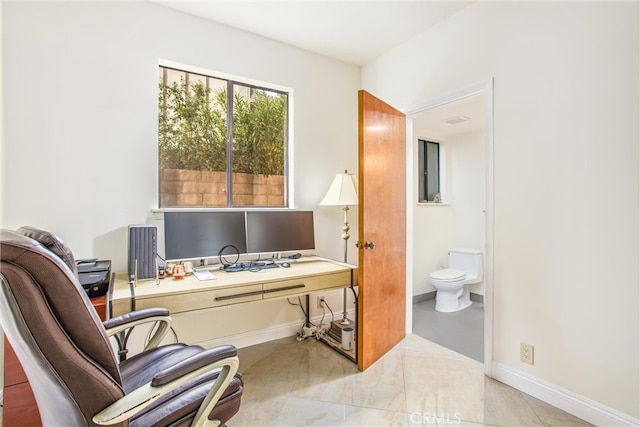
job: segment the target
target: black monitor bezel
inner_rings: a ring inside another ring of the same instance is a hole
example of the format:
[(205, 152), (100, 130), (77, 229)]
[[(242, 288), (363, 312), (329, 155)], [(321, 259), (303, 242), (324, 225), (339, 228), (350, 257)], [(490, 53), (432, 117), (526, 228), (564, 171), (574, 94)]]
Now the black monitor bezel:
[[(238, 253), (246, 253), (247, 247), (246, 219), (243, 211), (164, 211), (164, 245), (166, 262), (176, 262), (209, 259), (218, 257), (222, 248), (230, 246), (235, 247)], [(225, 228), (224, 232), (231, 233), (223, 241), (216, 236), (207, 235), (213, 231), (205, 229), (208, 222), (216, 227), (223, 225), (231, 226), (231, 229)], [(194, 222), (191, 229), (184, 227), (178, 241), (174, 233), (178, 232), (172, 223), (179, 216), (183, 220), (190, 219)], [(214, 240), (214, 244), (187, 246), (184, 241), (196, 242), (207, 237)], [(179, 251), (167, 250), (176, 240), (184, 246)]]

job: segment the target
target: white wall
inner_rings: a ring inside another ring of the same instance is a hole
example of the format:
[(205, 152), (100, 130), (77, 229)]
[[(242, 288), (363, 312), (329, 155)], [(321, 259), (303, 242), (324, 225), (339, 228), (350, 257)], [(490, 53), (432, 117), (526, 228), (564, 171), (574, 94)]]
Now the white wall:
[[(363, 88), (404, 111), (410, 111), (425, 101), (475, 83), (494, 77), (494, 287), (493, 362), (637, 419), (639, 415), (639, 200), (638, 105), (639, 45), (638, 4), (634, 2), (477, 2), (430, 30), (400, 46), (363, 68)], [(519, 362), (519, 342), (535, 345), (535, 366)]]
[[(5, 131), (6, 191), (2, 199), (5, 228), (16, 228), (22, 225), (35, 225), (58, 233), (73, 249), (77, 257), (98, 257), (112, 259), (116, 270), (126, 269), (126, 226), (146, 222), (157, 205), (157, 70), (159, 58), (293, 88), (295, 208), (315, 210), (317, 254), (342, 260), (342, 210), (317, 207), (337, 172), (357, 169), (357, 91), (361, 83), (359, 68), (146, 2), (3, 2)], [(302, 318), (300, 310), (283, 300), (246, 309), (213, 310), (191, 322), (180, 321), (186, 338), (213, 339), (230, 333), (224, 325), (234, 323), (233, 333), (249, 333), (270, 326), (264, 318), (281, 325), (299, 322)], [(326, 295), (336, 312), (341, 307), (342, 291), (334, 291), (335, 296)], [(357, 215), (351, 215), (352, 230), (357, 230)], [(350, 261), (357, 261), (357, 251), (351, 250)]]
[[(295, 188), (296, 208), (315, 209), (335, 174), (346, 168), (355, 171), (357, 164), (357, 91), (359, 84), (358, 68), (148, 3), (118, 2), (114, 4), (95, 2), (7, 3), (5, 8), (5, 67), (6, 133), (7, 170), (8, 178), (6, 227), (34, 224), (54, 230), (66, 239), (81, 257), (95, 255), (97, 239), (133, 223), (143, 223), (157, 203), (157, 65), (161, 58), (294, 88)], [(326, 238), (322, 220), (319, 232), (321, 251), (332, 253)], [(124, 265), (123, 251), (110, 254)], [(341, 212), (338, 208), (336, 234), (340, 232)]]
[(414, 218), (412, 231), (413, 235), (413, 296), (421, 295), (435, 290), (429, 278), (430, 273), (437, 270), (448, 266), (448, 259), (447, 255), (450, 248), (449, 241), (450, 207), (443, 205), (433, 206), (421, 205), (414, 208)]
[[(449, 210), (450, 216), (449, 243), (451, 248), (472, 248), (481, 251), (485, 260), (485, 215), (484, 211), (485, 203), (485, 154), (484, 133), (480, 131), (451, 136), (448, 140), (450, 165), (449, 169), (451, 178), (448, 184), (451, 206)], [(470, 285), (470, 291), (479, 295), (484, 295), (484, 282)]]

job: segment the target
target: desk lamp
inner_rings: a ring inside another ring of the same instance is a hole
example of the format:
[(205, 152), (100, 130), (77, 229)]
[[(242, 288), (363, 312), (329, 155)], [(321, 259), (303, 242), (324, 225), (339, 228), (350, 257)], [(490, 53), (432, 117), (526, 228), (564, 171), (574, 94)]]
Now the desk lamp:
[[(342, 228), (342, 238), (344, 241), (344, 262), (347, 263), (347, 244), (350, 237), (349, 232), (348, 213), (350, 205), (358, 205), (358, 200), (357, 189), (358, 185), (356, 176), (348, 173), (345, 169), (344, 173), (337, 174), (325, 196), (320, 203), (321, 206), (342, 206), (344, 213), (344, 224)], [(343, 289), (343, 318), (339, 325), (343, 326), (350, 325), (350, 321), (347, 317), (347, 289)]]

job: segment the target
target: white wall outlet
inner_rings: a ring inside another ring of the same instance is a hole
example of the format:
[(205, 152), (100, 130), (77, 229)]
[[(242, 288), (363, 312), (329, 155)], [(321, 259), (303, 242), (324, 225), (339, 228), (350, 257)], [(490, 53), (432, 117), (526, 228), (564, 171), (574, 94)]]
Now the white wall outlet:
[(317, 308), (319, 309), (323, 309), (323, 305), (322, 300), (326, 299), (323, 297), (325, 296), (318, 296), (317, 299)]
[(524, 343), (520, 343), (520, 360), (525, 363), (532, 365), (534, 364), (534, 348), (532, 345)]

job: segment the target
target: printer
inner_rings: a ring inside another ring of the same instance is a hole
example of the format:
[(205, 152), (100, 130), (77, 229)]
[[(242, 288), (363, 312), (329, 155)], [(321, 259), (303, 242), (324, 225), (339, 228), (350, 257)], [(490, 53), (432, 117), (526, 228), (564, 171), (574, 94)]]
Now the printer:
[(90, 298), (101, 296), (107, 293), (111, 280), (111, 260), (102, 260), (90, 259), (88, 260), (78, 260), (77, 265), (79, 280), (84, 290)]

